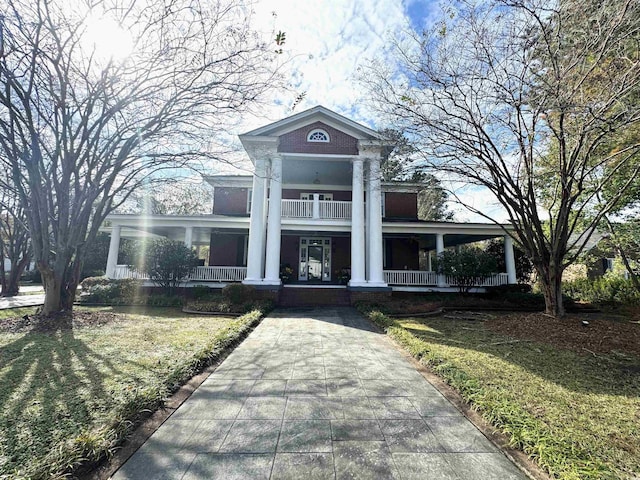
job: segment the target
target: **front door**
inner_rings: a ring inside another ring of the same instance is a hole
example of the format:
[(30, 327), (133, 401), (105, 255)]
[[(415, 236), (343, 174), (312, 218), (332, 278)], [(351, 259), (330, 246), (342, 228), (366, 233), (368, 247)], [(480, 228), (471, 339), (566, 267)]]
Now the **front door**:
[(325, 238), (321, 237), (317, 238), (303, 237), (300, 240), (299, 253), (300, 251), (299, 277), (299, 281), (331, 281), (331, 238)]

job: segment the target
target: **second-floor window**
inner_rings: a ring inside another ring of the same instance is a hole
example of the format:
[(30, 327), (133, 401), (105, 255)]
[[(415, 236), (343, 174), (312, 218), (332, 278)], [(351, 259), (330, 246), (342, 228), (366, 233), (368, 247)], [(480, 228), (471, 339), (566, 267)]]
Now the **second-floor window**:
[(248, 189), (247, 190), (247, 213), (249, 214), (251, 213), (252, 195), (252, 189), (250, 188)]

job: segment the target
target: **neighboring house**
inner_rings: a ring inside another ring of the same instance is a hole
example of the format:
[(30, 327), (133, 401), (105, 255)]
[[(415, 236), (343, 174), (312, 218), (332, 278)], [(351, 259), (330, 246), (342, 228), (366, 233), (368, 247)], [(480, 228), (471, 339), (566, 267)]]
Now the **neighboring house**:
[(512, 238), (504, 233), (511, 228), (507, 225), (420, 221), (417, 217), (417, 195), (420, 185), (381, 181), (380, 163), (394, 146), (376, 132), (321, 106), (305, 111), (240, 136), (241, 141), (255, 168), (254, 176), (212, 176), (205, 179), (214, 187), (214, 207), (211, 215), (173, 216), (109, 215), (112, 236), (106, 275), (112, 278), (138, 276), (125, 266), (116, 264), (120, 236), (159, 235), (182, 241), (189, 246), (210, 245), (208, 265), (196, 268), (190, 276), (191, 284), (240, 282), (267, 289), (279, 289), (281, 285), (281, 269), (286, 265), (293, 272), (289, 280), (297, 286), (310, 285), (332, 288), (347, 280), (351, 291), (433, 290), (450, 288), (448, 280), (432, 271), (430, 259), (443, 249), (501, 236), (505, 238), (507, 271), (492, 278), (486, 284), (516, 283)]

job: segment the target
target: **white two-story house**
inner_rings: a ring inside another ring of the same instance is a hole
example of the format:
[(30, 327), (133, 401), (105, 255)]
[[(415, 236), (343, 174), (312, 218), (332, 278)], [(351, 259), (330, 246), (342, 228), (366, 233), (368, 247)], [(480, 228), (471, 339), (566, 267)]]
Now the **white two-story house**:
[(485, 284), (517, 283), (509, 225), (419, 221), (417, 203), (419, 185), (382, 181), (381, 163), (395, 146), (375, 131), (318, 105), (311, 109), (241, 135), (240, 139), (254, 167), (254, 174), (245, 176), (212, 176), (205, 179), (215, 188), (212, 215), (171, 216), (111, 215), (111, 243), (106, 274), (113, 279), (136, 276), (128, 267), (117, 263), (119, 239), (123, 236), (159, 235), (182, 241), (189, 246), (209, 245), (209, 258), (192, 272), (189, 283), (217, 286), (231, 282), (242, 282), (263, 289), (281, 289), (283, 269), (293, 273), (284, 278), (292, 288), (314, 285), (319, 288), (347, 288), (351, 291), (428, 290), (445, 290), (452, 287), (450, 279), (436, 274), (431, 267), (431, 259), (443, 250), (484, 239), (504, 237), (507, 271), (492, 278)]

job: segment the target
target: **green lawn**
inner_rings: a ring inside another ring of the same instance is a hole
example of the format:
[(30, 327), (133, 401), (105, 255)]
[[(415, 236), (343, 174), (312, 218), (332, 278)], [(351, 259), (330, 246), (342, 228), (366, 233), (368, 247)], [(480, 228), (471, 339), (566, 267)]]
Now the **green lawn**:
[(416, 357), (431, 366), (433, 370), (461, 393), (482, 415), (510, 437), (513, 445), (522, 449), (555, 477), (565, 479), (639, 478), (640, 472), (640, 357), (616, 353), (592, 355), (554, 347), (547, 344), (513, 338), (492, 332), (481, 322), (451, 320), (440, 317), (392, 320), (379, 313), (370, 313), (370, 317)]
[[(123, 313), (117, 320), (101, 325), (87, 326), (47, 333), (26, 332), (12, 333), (0, 330), (0, 478), (56, 478), (83, 459), (95, 460), (113, 449), (131, 427), (130, 420), (143, 410), (157, 408), (168, 394), (193, 375), (211, 355), (221, 349), (257, 321), (259, 313), (255, 312), (236, 319), (211, 316), (186, 315), (175, 308), (139, 308), (99, 309)], [(18, 309), (13, 314), (31, 313), (33, 309)], [(0, 318), (9, 316), (8, 311), (2, 311)]]

